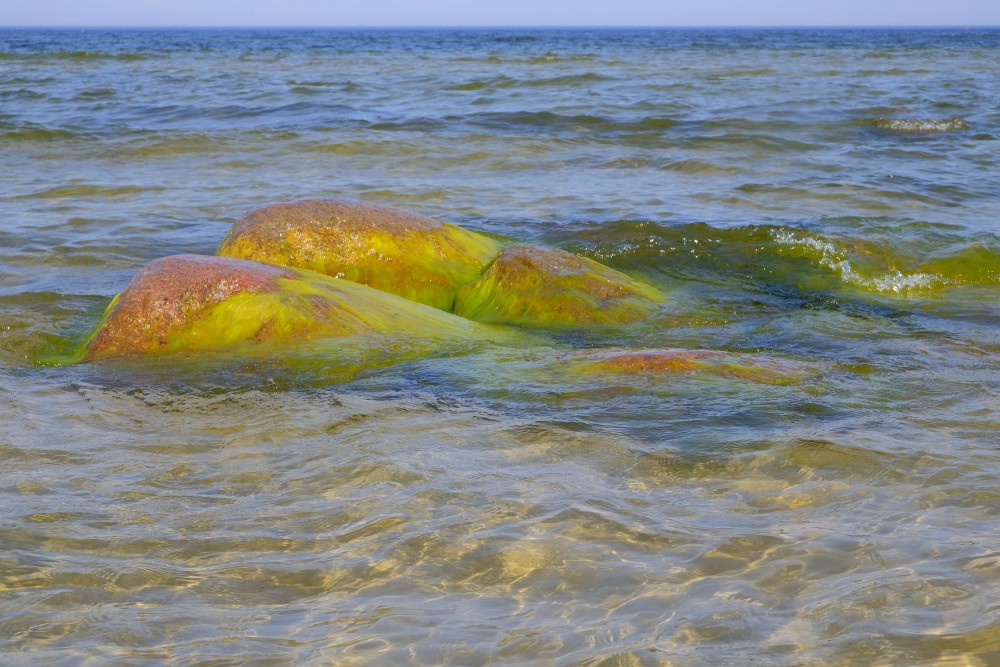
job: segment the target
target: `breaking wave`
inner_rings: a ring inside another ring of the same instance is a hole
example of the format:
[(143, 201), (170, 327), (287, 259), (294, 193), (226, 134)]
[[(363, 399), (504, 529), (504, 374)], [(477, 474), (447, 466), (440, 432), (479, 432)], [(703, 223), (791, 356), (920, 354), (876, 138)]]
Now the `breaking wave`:
[(969, 129), (971, 125), (962, 117), (951, 117), (942, 119), (894, 118), (877, 118), (872, 121), (873, 126), (879, 130), (895, 133), (910, 134), (921, 134), (951, 132)]
[(706, 282), (736, 282), (752, 285), (786, 285), (801, 289), (833, 289), (848, 287), (874, 293), (905, 296), (931, 292), (964, 285), (1000, 285), (1000, 239), (990, 235), (971, 239), (936, 230), (908, 231), (866, 238), (838, 232), (818, 232), (804, 228), (776, 225), (747, 225), (723, 229), (703, 223), (664, 226), (649, 222), (621, 221), (575, 232), (569, 243), (572, 248), (623, 269), (645, 273), (658, 273), (673, 278)]

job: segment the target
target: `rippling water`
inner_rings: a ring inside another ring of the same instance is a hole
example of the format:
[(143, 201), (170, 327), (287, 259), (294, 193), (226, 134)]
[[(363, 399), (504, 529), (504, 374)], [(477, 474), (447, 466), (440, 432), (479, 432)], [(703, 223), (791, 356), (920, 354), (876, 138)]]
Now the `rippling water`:
[[(609, 665), (1000, 664), (1000, 192), (1000, 31), (0, 31), (0, 383), (0, 651), (10, 664), (566, 664)], [(658, 286), (671, 296), (665, 314), (646, 324), (587, 332), (537, 333), (522, 347), (480, 346), (345, 374), (322, 350), (291, 350), (292, 359), (225, 360), (209, 357), (113, 364), (51, 365), (83, 340), (110, 299), (146, 261), (172, 253), (212, 253), (230, 225), (251, 207), (288, 197), (344, 197), (400, 206), (515, 241), (558, 247), (589, 256)], [(597, 349), (708, 348), (811, 370), (789, 382), (759, 382), (745, 372), (586, 376), (568, 372), (564, 362)]]

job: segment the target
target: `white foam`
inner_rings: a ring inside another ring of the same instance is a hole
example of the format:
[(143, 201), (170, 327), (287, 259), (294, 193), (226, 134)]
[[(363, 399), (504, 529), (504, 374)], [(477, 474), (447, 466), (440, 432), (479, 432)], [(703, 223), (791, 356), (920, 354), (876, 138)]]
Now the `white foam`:
[(843, 282), (866, 290), (889, 294), (902, 294), (910, 292), (935, 289), (945, 286), (949, 282), (939, 275), (924, 273), (905, 274), (897, 271), (872, 277), (864, 276), (853, 267), (845, 254), (837, 250), (832, 242), (810, 236), (800, 236), (788, 230), (776, 229), (770, 233), (777, 243), (810, 248), (821, 253), (818, 263), (838, 274)]
[(968, 129), (969, 125), (965, 119), (957, 117), (942, 119), (894, 119), (878, 118), (873, 122), (878, 129), (904, 133), (930, 133), (954, 131)]

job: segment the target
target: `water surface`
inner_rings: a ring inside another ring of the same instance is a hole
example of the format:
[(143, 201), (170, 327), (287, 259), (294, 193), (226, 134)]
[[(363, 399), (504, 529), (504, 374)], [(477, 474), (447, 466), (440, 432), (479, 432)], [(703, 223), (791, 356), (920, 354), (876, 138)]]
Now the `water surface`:
[[(0, 364), (0, 651), (11, 664), (521, 664), (610, 665), (995, 664), (1000, 661), (1000, 240), (998, 220), (1000, 34), (997, 30), (849, 31), (34, 31), (0, 30)], [(583, 332), (537, 333), (520, 346), (481, 345), (346, 373), (320, 348), (291, 349), (287, 358), (224, 359), (211, 356), (104, 364), (48, 365), (83, 341), (109, 301), (145, 262), (168, 254), (213, 253), (230, 225), (251, 207), (290, 197), (341, 197), (400, 206), (514, 241), (562, 248), (597, 259), (669, 293), (666, 311), (645, 324)], [(788, 383), (757, 382), (741, 374), (693, 373), (638, 377), (572, 374), (566, 361), (600, 351), (668, 347), (718, 350), (812, 369)]]

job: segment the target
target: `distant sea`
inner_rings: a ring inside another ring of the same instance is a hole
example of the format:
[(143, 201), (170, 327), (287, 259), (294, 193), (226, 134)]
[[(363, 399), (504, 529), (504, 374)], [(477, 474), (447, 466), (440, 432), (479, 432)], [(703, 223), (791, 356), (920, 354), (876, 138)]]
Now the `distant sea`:
[[(1000, 30), (5, 30), (0, 30), (0, 651), (3, 664), (98, 665), (997, 665), (1000, 654)], [(640, 325), (540, 332), (528, 347), (481, 346), (331, 377), (320, 355), (309, 365), (223, 363), (208, 353), (184, 364), (138, 359), (111, 364), (53, 364), (84, 341), (112, 297), (151, 259), (178, 253), (212, 254), (231, 224), (256, 205), (304, 197), (345, 198), (405, 208), (513, 242), (560, 248), (598, 260), (663, 290), (670, 298), (662, 316)], [(750, 372), (577, 377), (559, 371), (561, 360), (598, 351), (702, 348), (816, 370), (791, 382), (757, 382)]]

